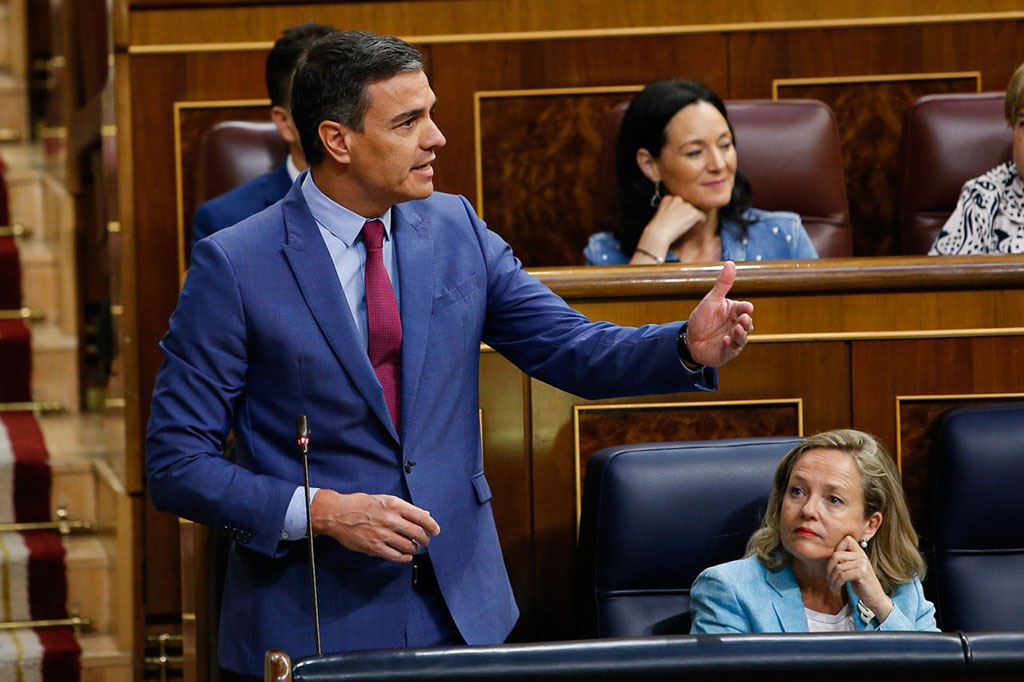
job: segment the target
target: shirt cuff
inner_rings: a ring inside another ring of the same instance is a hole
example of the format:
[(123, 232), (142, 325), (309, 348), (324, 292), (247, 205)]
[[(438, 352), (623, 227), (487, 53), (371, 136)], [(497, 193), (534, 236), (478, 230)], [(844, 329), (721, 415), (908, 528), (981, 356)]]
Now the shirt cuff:
[[(283, 527), (279, 538), (284, 541), (304, 539), (306, 537), (307, 521), (304, 487), (298, 486), (294, 492), (286, 510)], [(310, 500), (312, 500), (320, 488), (310, 487)]]

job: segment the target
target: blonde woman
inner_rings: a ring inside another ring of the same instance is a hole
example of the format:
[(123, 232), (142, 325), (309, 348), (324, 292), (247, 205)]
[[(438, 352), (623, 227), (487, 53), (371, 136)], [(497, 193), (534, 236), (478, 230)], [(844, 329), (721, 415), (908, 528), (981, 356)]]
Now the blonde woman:
[(787, 454), (777, 467), (763, 525), (748, 541), (747, 558), (708, 568), (697, 577), (691, 592), (692, 633), (807, 632), (870, 630), (937, 631), (933, 605), (924, 597), (921, 582), (925, 570), (896, 467), (882, 445), (870, 435), (854, 430), (835, 430), (810, 437)]

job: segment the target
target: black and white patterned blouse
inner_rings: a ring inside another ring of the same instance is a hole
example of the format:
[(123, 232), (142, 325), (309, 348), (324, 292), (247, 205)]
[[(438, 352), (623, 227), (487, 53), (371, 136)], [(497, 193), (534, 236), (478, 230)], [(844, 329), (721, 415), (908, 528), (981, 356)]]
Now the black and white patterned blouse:
[(964, 183), (956, 208), (938, 234), (928, 255), (948, 255), (1024, 253), (1024, 180), (1011, 160), (1000, 165), (980, 176)]

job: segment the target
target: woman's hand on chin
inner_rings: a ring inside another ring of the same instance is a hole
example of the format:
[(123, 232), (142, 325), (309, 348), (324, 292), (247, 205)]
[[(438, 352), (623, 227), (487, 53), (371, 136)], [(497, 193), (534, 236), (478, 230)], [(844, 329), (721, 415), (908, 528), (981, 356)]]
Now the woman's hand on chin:
[(828, 563), (827, 576), (831, 590), (839, 592), (848, 582), (864, 605), (873, 611), (879, 623), (884, 622), (894, 606), (882, 587), (866, 553), (852, 536), (847, 535), (840, 541)]
[(700, 225), (707, 221), (707, 214), (678, 196), (666, 195), (661, 200), (654, 216), (644, 229), (637, 246), (638, 250), (635, 255), (645, 260), (634, 261), (646, 263), (651, 260), (644, 252), (658, 258), (666, 258), (670, 246), (696, 226)]

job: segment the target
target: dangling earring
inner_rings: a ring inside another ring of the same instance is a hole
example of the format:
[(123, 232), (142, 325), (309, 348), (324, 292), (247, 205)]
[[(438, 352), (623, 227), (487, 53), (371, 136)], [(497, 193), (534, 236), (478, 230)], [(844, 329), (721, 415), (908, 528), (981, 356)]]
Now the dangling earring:
[(655, 181), (655, 185), (654, 192), (650, 200), (650, 207), (657, 207), (660, 202), (661, 198), (660, 187), (660, 181)]
[(868, 540), (866, 539), (862, 539), (859, 544), (862, 548), (866, 550), (868, 547)]

